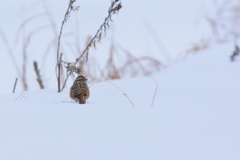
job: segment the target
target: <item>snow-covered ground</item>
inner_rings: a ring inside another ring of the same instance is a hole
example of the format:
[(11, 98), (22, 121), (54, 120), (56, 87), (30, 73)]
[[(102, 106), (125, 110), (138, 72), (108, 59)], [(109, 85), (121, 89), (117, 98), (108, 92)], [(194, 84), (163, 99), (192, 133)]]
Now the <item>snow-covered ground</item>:
[[(57, 93), (56, 86), (55, 70), (56, 50), (52, 47), (45, 60), (43, 56), (47, 46), (55, 36), (51, 27), (36, 34), (31, 39), (27, 50), (27, 81), (29, 85), (29, 91), (23, 92), (20, 79), (14, 94), (10, 94), (16, 77), (18, 76), (13, 64), (4, 40), (0, 37), (0, 74), (0, 160), (140, 160), (240, 160), (240, 154), (240, 63), (240, 56), (234, 64), (229, 61), (234, 48), (233, 43), (215, 45), (206, 50), (191, 55), (183, 61), (174, 64), (178, 56), (186, 51), (195, 42), (203, 38), (209, 38), (211, 31), (204, 17), (209, 15), (213, 18), (221, 0), (214, 1), (204, 0), (186, 0), (182, 1), (172, 0), (165, 1), (153, 0), (146, 1), (132, 0), (122, 0), (123, 7), (119, 14), (113, 17), (113, 22), (102, 44), (98, 44), (96, 52), (91, 51), (90, 55), (101, 61), (106, 61), (113, 38), (115, 43), (120, 45), (137, 57), (144, 55), (152, 56), (166, 64), (168, 68), (152, 75), (158, 84), (158, 90), (152, 107), (151, 107), (156, 87), (154, 80), (150, 77), (110, 81), (123, 90), (132, 101), (135, 106), (113, 85), (108, 83), (100, 83), (93, 85), (90, 89), (90, 98), (85, 105), (81, 105), (71, 100), (68, 93), (72, 78), (62, 93)], [(18, 67), (22, 72), (23, 54), (23, 42), (30, 33), (41, 26), (51, 25), (48, 17), (42, 15), (45, 11), (43, 2), (45, 2), (59, 32), (68, 1), (64, 0), (33, 1), (29, 0), (9, 0), (0, 2), (0, 17), (1, 21), (0, 28), (9, 42), (10, 48), (13, 52)], [(64, 34), (72, 33), (70, 37), (63, 37), (61, 50), (69, 61), (74, 61), (76, 57), (67, 46), (67, 42), (75, 43), (76, 37), (80, 40), (79, 48), (84, 49), (86, 38), (90, 35), (94, 35), (99, 26), (106, 15), (110, 1), (101, 0), (83, 0), (75, 2), (82, 7), (77, 13), (73, 13), (64, 28)], [(39, 65), (47, 89), (38, 91), (38, 85), (32, 63), (36, 59)], [(18, 32), (23, 21), (36, 15), (33, 21), (28, 22), (24, 29)], [(15, 42), (18, 34), (18, 43)]]
[(100, 83), (90, 87), (91, 97), (84, 106), (72, 101), (68, 95), (68, 87), (63, 93), (58, 93), (54, 90), (40, 90), (11, 94), (0, 95), (0, 160), (7, 160), (101, 160), (240, 160), (240, 84), (239, 60), (231, 64), (229, 57), (232, 52), (233, 45), (226, 45), (216, 46), (205, 51), (200, 52), (181, 63), (165, 71), (152, 75), (158, 83), (158, 91), (152, 108), (151, 105), (156, 85), (150, 77), (112, 81), (122, 89), (134, 103), (134, 107), (122, 93), (114, 86), (108, 83)]

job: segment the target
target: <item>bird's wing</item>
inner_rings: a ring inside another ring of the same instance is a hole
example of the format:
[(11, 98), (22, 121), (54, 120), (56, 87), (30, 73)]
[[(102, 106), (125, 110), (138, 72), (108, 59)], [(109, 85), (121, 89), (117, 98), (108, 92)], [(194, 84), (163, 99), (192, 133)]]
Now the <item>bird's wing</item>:
[(78, 87), (73, 86), (75, 87), (71, 88), (73, 89), (74, 97), (75, 97), (84, 92), (88, 90), (88, 88), (87, 84), (79, 84)]

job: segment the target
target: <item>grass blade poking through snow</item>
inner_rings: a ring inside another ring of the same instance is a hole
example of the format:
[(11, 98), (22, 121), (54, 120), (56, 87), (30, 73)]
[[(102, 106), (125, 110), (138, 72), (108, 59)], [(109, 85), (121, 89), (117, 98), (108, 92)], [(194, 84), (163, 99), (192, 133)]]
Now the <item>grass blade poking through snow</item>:
[(155, 93), (153, 98), (151, 107), (153, 107), (154, 102), (157, 91), (158, 87), (158, 84), (156, 80), (151, 76), (150, 77), (155, 81), (156, 85)]
[(124, 91), (123, 93), (123, 90), (118, 87), (118, 86), (111, 82), (105, 81), (100, 81), (102, 82), (97, 82), (93, 84), (88, 88), (90, 88), (94, 85), (98, 83), (104, 82), (109, 83), (113, 85), (117, 88), (126, 96), (133, 106), (135, 106), (131, 100), (127, 95)]

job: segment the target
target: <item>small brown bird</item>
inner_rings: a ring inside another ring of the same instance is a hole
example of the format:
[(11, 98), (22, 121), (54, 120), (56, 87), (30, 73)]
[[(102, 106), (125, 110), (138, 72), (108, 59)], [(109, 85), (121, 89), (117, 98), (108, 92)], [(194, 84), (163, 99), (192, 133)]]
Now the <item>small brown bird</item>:
[(70, 98), (76, 101), (79, 101), (79, 104), (85, 104), (87, 99), (89, 98), (90, 94), (88, 86), (86, 83), (87, 79), (83, 76), (78, 76), (75, 80), (71, 88), (70, 89)]

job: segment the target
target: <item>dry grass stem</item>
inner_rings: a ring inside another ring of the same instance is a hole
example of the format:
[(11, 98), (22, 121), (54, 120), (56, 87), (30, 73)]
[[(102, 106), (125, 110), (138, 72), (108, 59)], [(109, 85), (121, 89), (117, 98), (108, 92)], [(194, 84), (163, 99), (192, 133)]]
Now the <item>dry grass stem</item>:
[(5, 45), (10, 57), (11, 57), (12, 62), (19, 77), (23, 76), (22, 75), (20, 69), (19, 71), (19, 66), (18, 65), (15, 57), (13, 53), (12, 48), (9, 43), (4, 33), (1, 29), (0, 27), (0, 35)]
[(14, 44), (15, 47), (17, 45), (20, 37), (20, 34), (27, 24), (28, 24), (34, 20), (36, 20), (38, 18), (46, 16), (46, 13), (39, 13), (41, 14), (37, 14), (30, 17), (23, 21), (19, 27), (17, 32)]
[(62, 90), (62, 92), (65, 87), (67, 81), (70, 75), (71, 74), (67, 74), (67, 76), (65, 80), (63, 85)]
[(209, 48), (212, 44), (211, 45), (211, 40), (209, 39), (200, 39), (199, 41), (192, 44), (190, 48), (186, 50), (182, 55), (181, 53), (177, 59), (177, 61), (184, 59), (186, 59), (190, 54), (199, 52)]
[(41, 31), (49, 28), (49, 26), (47, 25), (43, 26), (41, 26), (37, 28), (28, 34), (27, 38), (25, 39), (23, 43), (24, 43), (23, 48), (23, 59), (22, 78), (24, 89), (24, 90), (28, 90), (27, 80), (26, 75), (26, 71), (27, 65), (26, 67), (27, 61), (27, 49), (31, 41), (31, 38), (37, 33)]
[[(209, 27), (211, 30), (211, 34), (207, 37), (192, 45), (192, 47), (185, 52), (185, 56), (183, 58), (185, 59), (189, 54), (209, 48), (212, 45), (235, 41), (240, 38), (240, 29), (239, 31), (240, 23), (240, 1), (238, 0), (222, 0), (220, 1), (214, 1), (214, 4), (215, 10), (212, 10), (209, 14), (204, 16), (205, 21), (208, 23)], [(232, 56), (230, 57), (233, 62), (237, 52), (234, 52)]]
[(17, 77), (14, 84), (13, 93), (15, 93), (15, 89), (17, 84), (18, 79)]
[(127, 75), (128, 74), (130, 74), (130, 77), (135, 77), (138, 75), (148, 76), (153, 72), (151, 71), (155, 70), (159, 71), (162, 68), (166, 69), (166, 66), (162, 63), (156, 59), (152, 57), (147, 56), (141, 57), (136, 57), (128, 51), (119, 45), (118, 46), (119, 49), (126, 54), (126, 62), (122, 61), (120, 66), (115, 63), (114, 59), (119, 59), (119, 57), (114, 57), (117, 55), (114, 53), (118, 52), (116, 47), (115, 47), (113, 43), (110, 50), (110, 54), (108, 62), (106, 67), (104, 71), (107, 71), (106, 78), (107, 79), (119, 79)]
[(45, 0), (43, 1), (42, 2), (43, 6), (49, 20), (51, 24), (55, 37), (59, 36), (58, 35), (57, 32), (57, 28), (52, 16), (48, 9), (47, 5)]
[(80, 7), (81, 6), (75, 6), (77, 7), (73, 6), (73, 5), (76, 0), (70, 0), (69, 3), (68, 7), (63, 20), (62, 23), (58, 39), (57, 54), (57, 60), (58, 76), (57, 74), (58, 79), (57, 77), (58, 83), (58, 92), (62, 91), (61, 90), (60, 85), (60, 72), (62, 64), (61, 65), (62, 60), (61, 62), (61, 57), (59, 57), (60, 42), (63, 28), (64, 25), (67, 21), (70, 16), (70, 13), (73, 11), (78, 11)]
[[(3, 41), (4, 42), (10, 56), (12, 60), (14, 66), (17, 72), (17, 73), (21, 78), (24, 89), (25, 90), (27, 90), (28, 87), (26, 82), (26, 78), (25, 74), (26, 76), (25, 69), (25, 64), (24, 62), (23, 65), (23, 72), (21, 73), (17, 64), (17, 62), (14, 55), (11, 47), (10, 46), (8, 41), (6, 37), (0, 28), (0, 35)], [(25, 53), (23, 59), (24, 61), (25, 63), (26, 58), (26, 54)], [(25, 52), (25, 50), (22, 51)]]
[(101, 82), (97, 82), (92, 84), (89, 88), (90, 88), (94, 85), (98, 83), (102, 83), (102, 82), (109, 83), (116, 87), (117, 88), (122, 92), (124, 96), (126, 96), (129, 101), (130, 101), (133, 106), (135, 106), (131, 100), (123, 90), (119, 87), (113, 83), (108, 81), (101, 81)]
[[(61, 63), (60, 63), (57, 64), (58, 72), (57, 78), (58, 82), (58, 92), (62, 91), (60, 90), (61, 80), (61, 67), (62, 67)], [(61, 62), (62, 58), (62, 54), (61, 52), (60, 58), (60, 62)]]
[[(81, 74), (87, 77), (88, 77), (88, 81), (91, 83), (113, 79), (120, 79), (126, 77), (148, 76), (152, 74), (154, 71), (158, 71), (162, 69), (165, 69), (166, 67), (163, 63), (152, 57), (148, 56), (140, 57), (136, 57), (131, 53), (127, 50), (120, 46), (118, 43), (117, 47), (113, 41), (112, 44), (110, 48), (108, 58), (106, 61), (106, 65), (102, 67), (100, 65), (98, 61), (95, 57), (91, 57), (90, 61), (86, 63), (84, 59), (80, 59), (78, 63), (78, 67), (75, 67), (75, 66), (74, 62), (70, 63), (64, 62), (68, 74), (70, 72), (72, 77), (76, 71), (76, 69), (81, 69)], [(87, 40), (86, 46), (91, 39), (90, 35)]]
[[(103, 23), (98, 30), (95, 35), (88, 43), (86, 46), (86, 47), (81, 54), (76, 60), (74, 63), (64, 62), (65, 61), (60, 61), (60, 63), (63, 63), (67, 71), (67, 78), (74, 73), (81, 74), (80, 69), (75, 67), (77, 66), (76, 65), (80, 60), (83, 56), (84, 55), (86, 55), (86, 59), (88, 62), (88, 58), (89, 52), (90, 47), (94, 46), (96, 49), (96, 43), (101, 41), (103, 33), (107, 34), (106, 33), (107, 28), (109, 28), (109, 24), (111, 20), (112, 22), (112, 15), (118, 13), (119, 11), (122, 7), (121, 2), (118, 0), (114, 0), (116, 1), (112, 1), (111, 5), (108, 10), (108, 15), (105, 19)], [(65, 84), (67, 80), (66, 78), (65, 82)], [(61, 32), (60, 33), (61, 35)]]
[(86, 53), (86, 58), (88, 62), (88, 58), (89, 52), (88, 52), (90, 47), (93, 46), (96, 48), (96, 44), (98, 40), (100, 43), (102, 36), (102, 35), (104, 31), (106, 35), (106, 29), (109, 28), (109, 22), (112, 21), (112, 15), (118, 13), (119, 11), (122, 7), (121, 2), (118, 0), (114, 0), (116, 1), (112, 1), (111, 6), (110, 6), (108, 11), (108, 15), (105, 19), (103, 23), (98, 30), (95, 35), (91, 40), (85, 49), (82, 53), (79, 58), (76, 59), (76, 63), (75, 64), (82, 58), (85, 53)]
[(44, 87), (40, 73), (39, 69), (38, 68), (37, 62), (35, 60), (34, 63), (34, 69), (37, 76), (37, 80), (39, 84), (41, 89), (44, 89)]
[(154, 102), (157, 91), (158, 87), (158, 84), (156, 80), (151, 76), (150, 76), (155, 82), (156, 83), (156, 87), (154, 95), (152, 102), (151, 108), (152, 107), (153, 107)]

